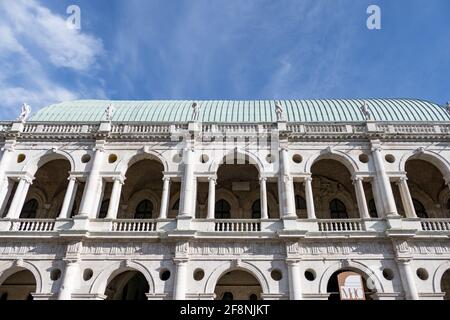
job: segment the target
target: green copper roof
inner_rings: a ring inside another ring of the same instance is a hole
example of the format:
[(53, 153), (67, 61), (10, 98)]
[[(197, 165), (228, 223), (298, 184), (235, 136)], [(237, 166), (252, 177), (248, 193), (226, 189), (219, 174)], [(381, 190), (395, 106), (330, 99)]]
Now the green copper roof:
[[(280, 100), (287, 122), (338, 122), (361, 121), (365, 120), (360, 108), (366, 101), (373, 119), (379, 121), (408, 122), (444, 121), (450, 121), (450, 116), (443, 107), (427, 101), (410, 99), (374, 99), (362, 100), (350, 99), (327, 100), (322, 99), (318, 100)], [(36, 122), (97, 122), (105, 120), (105, 109), (110, 103), (114, 106), (113, 122), (144, 122), (167, 123), (182, 123), (190, 121), (192, 116), (192, 100), (174, 101), (123, 101), (101, 100), (78, 100), (50, 105), (37, 112), (30, 120)], [(221, 100), (207, 100), (205, 101), (196, 101), (200, 106), (199, 120), (203, 122), (215, 123), (276, 122), (275, 100), (253, 100), (243, 101)]]

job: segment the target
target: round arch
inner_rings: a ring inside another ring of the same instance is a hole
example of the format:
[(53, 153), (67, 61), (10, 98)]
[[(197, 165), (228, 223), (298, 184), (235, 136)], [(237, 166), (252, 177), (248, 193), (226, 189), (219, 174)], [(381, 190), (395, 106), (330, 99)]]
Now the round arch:
[(149, 150), (145, 152), (139, 152), (131, 155), (127, 158), (122, 159), (116, 166), (116, 172), (120, 172), (124, 176), (130, 167), (136, 163), (143, 160), (154, 160), (162, 164), (164, 171), (168, 171), (169, 169), (167, 161), (164, 158), (161, 153), (153, 150)]
[(222, 199), (227, 201), (230, 204), (231, 208), (231, 212), (239, 212), (240, 206), (239, 200), (237, 198), (233, 193), (228, 190), (221, 188), (217, 190), (216, 191), (215, 198), (215, 202), (216, 202)]
[(46, 164), (52, 161), (57, 160), (67, 160), (70, 164), (70, 171), (75, 171), (75, 162), (73, 158), (68, 152), (62, 151), (56, 150), (58, 151), (46, 151), (39, 154), (29, 160), (24, 167), (23, 171), (33, 176), (36, 174), (37, 170)]
[(124, 272), (129, 271), (137, 271), (143, 274), (147, 281), (149, 286), (149, 293), (154, 293), (155, 284), (153, 278), (148, 270), (145, 266), (140, 263), (132, 261), (124, 261), (120, 262), (116, 262), (102, 270), (94, 280), (90, 290), (90, 294), (104, 294), (105, 290), (108, 285), (115, 277)]
[(380, 280), (376, 274), (369, 268), (363, 264), (359, 262), (349, 261), (345, 263), (341, 261), (334, 264), (330, 266), (325, 270), (320, 279), (319, 284), (319, 293), (323, 294), (327, 294), (327, 287), (331, 277), (335, 272), (341, 269), (348, 269), (363, 273), (372, 280), (375, 286), (375, 290), (378, 292), (384, 292), (384, 289)]
[(449, 270), (450, 270), (450, 261), (445, 261), (447, 262), (443, 262), (436, 270), (433, 276), (433, 288), (434, 292), (442, 292), (441, 283), (442, 278), (445, 272)]
[[(160, 197), (157, 196), (155, 192), (149, 189), (143, 189), (139, 191), (138, 191), (133, 194), (132, 195), (128, 201), (128, 205), (126, 214), (124, 215), (134, 214), (139, 203), (144, 200), (148, 200), (152, 203), (153, 207), (153, 214), (157, 216), (158, 218), (160, 207)], [(129, 217), (132, 218), (134, 217)]]
[(404, 154), (401, 158), (399, 162), (399, 171), (406, 172), (406, 162), (409, 160), (422, 160), (430, 163), (436, 167), (441, 173), (444, 179), (450, 175), (450, 164), (447, 160), (437, 153), (431, 151), (425, 150), (421, 151), (415, 150)]
[(325, 151), (327, 152), (322, 151), (312, 155), (308, 158), (305, 164), (305, 171), (310, 172), (313, 165), (317, 162), (321, 160), (333, 160), (337, 161), (346, 167), (349, 171), (351, 175), (359, 171), (358, 163), (351, 157), (347, 154), (341, 151), (331, 150), (333, 151)]
[(220, 166), (224, 163), (224, 159), (229, 156), (234, 154), (236, 152), (238, 156), (244, 157), (248, 157), (249, 163), (255, 165), (258, 171), (258, 173), (260, 173), (264, 171), (264, 165), (258, 155), (246, 150), (240, 148), (236, 148), (231, 150), (226, 153), (225, 153), (220, 157), (215, 157), (216, 160), (212, 162), (209, 168), (209, 171), (217, 173)]
[(38, 268), (31, 263), (26, 261), (10, 261), (0, 265), (0, 285), (9, 277), (14, 274), (20, 271), (26, 270), (30, 271), (33, 275), (36, 282), (36, 293), (42, 293), (42, 276)]
[(231, 271), (238, 270), (244, 271), (249, 273), (257, 279), (262, 289), (263, 294), (270, 293), (268, 282), (264, 275), (257, 267), (252, 264), (248, 262), (242, 262), (242, 261), (237, 264), (232, 261), (227, 261), (229, 262), (225, 262), (214, 269), (214, 270), (209, 276), (205, 284), (204, 288), (204, 292), (209, 294), (214, 293), (215, 288), (218, 282), (222, 276), (226, 273)]

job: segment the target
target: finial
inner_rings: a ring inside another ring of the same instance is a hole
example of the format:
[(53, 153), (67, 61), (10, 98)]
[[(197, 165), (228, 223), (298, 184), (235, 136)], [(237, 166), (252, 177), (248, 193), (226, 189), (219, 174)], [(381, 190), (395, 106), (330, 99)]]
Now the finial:
[(193, 110), (192, 117), (192, 121), (198, 121), (200, 109), (200, 105), (196, 102), (193, 102), (192, 106), (191, 106)]
[(112, 120), (113, 115), (114, 111), (114, 108), (112, 104), (110, 104), (106, 107), (105, 111), (106, 117), (106, 121), (111, 122)]
[(31, 108), (27, 103), (23, 103), (22, 107), (21, 108), (21, 112), (17, 120), (22, 121), (20, 122), (24, 123), (26, 122), (28, 118), (30, 113), (31, 113)]

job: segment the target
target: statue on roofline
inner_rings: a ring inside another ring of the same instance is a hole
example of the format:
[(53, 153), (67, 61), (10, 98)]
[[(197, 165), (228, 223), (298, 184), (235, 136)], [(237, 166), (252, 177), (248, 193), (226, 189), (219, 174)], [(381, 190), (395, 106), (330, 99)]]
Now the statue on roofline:
[(112, 104), (109, 104), (105, 110), (106, 117), (106, 121), (107, 121), (111, 122), (112, 120), (113, 115), (114, 111), (114, 108)]
[(371, 113), (369, 107), (369, 106), (365, 101), (362, 106), (361, 105), (360, 109), (362, 113), (365, 118), (365, 120), (372, 120), (371, 117)]
[(277, 121), (283, 121), (284, 119), (284, 111), (282, 106), (280, 102), (276, 102), (275, 105), (275, 110), (277, 117)]
[(192, 115), (192, 121), (198, 121), (200, 110), (200, 105), (198, 103), (194, 102), (192, 105), (193, 112)]
[(28, 118), (31, 112), (31, 108), (27, 103), (23, 103), (22, 107), (21, 108), (21, 112), (17, 120), (18, 120), (24, 123)]

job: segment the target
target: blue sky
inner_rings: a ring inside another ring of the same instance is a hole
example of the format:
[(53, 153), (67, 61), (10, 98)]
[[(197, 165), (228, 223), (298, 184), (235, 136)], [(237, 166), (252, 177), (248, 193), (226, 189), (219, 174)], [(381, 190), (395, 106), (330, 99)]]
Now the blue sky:
[[(65, 100), (99, 98), (104, 99), (291, 99), (314, 98), (420, 98), (443, 104), (450, 99), (450, 0), (398, 0), (394, 1), (354, 0), (125, 0), (120, 1), (106, 0), (0, 0), (0, 119), (12, 119), (16, 117), (23, 102), (30, 103), (34, 112), (46, 105)], [(81, 30), (72, 30), (66, 27), (66, 7), (75, 4), (81, 8)], [(370, 30), (366, 27), (367, 7), (376, 3), (381, 9), (381, 30)]]

